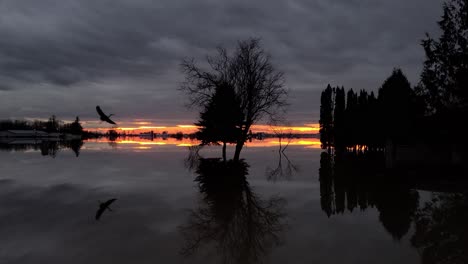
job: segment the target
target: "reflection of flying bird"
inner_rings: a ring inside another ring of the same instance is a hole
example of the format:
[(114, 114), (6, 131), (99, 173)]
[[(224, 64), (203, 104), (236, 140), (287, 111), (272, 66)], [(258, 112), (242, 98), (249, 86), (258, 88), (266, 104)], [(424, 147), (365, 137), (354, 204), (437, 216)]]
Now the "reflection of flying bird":
[(99, 208), (96, 213), (96, 220), (100, 220), (99, 219), (105, 210), (108, 209), (110, 211), (112, 211), (109, 206), (115, 201), (118, 200), (114, 198), (102, 203), (100, 203)]
[(114, 114), (107, 115), (101, 110), (100, 106), (96, 106), (96, 110), (98, 113), (100, 117), (100, 120), (103, 121), (108, 122), (108, 123), (116, 125), (116, 123), (109, 118)]

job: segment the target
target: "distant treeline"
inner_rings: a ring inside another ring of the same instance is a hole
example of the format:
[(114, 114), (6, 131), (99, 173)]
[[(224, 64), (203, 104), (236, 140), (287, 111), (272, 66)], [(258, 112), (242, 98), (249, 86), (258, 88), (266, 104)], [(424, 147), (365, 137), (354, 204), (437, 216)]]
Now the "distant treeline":
[(50, 133), (65, 133), (79, 135), (83, 135), (83, 128), (80, 122), (79, 117), (76, 117), (75, 121), (70, 123), (66, 123), (56, 118), (53, 114), (47, 121), (33, 120), (35, 121), (19, 120), (0, 120), (0, 131), (5, 130), (35, 130), (44, 131)]
[(383, 148), (388, 138), (403, 140), (407, 140), (411, 138), (416, 130), (418, 122), (424, 115), (424, 103), (415, 93), (407, 79), (400, 69), (395, 69), (390, 77), (386, 80), (378, 91), (378, 96), (365, 90), (355, 91), (351, 89), (346, 91), (344, 87), (332, 87), (328, 85), (321, 95), (320, 122), (320, 137), (323, 149), (333, 147), (339, 149), (350, 147), (365, 147), (371, 149)]

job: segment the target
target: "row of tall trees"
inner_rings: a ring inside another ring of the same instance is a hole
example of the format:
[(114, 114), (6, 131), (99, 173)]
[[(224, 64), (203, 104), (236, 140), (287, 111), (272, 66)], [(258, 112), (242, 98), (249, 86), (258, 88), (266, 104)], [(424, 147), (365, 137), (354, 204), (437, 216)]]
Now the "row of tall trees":
[(390, 77), (387, 78), (378, 91), (377, 98), (372, 91), (361, 90), (358, 92), (351, 89), (346, 91), (344, 87), (332, 87), (328, 85), (321, 95), (320, 128), (320, 139), (324, 148), (328, 148), (333, 147), (338, 149), (342, 149), (348, 147), (363, 147), (375, 149), (383, 147), (387, 139), (394, 139), (403, 140), (411, 134), (417, 119), (422, 117), (424, 113), (424, 107), (415, 93), (406, 77), (400, 69), (394, 69)]
[(55, 115), (53, 115), (46, 121), (36, 120), (32, 121), (20, 120), (0, 120), (0, 130), (38, 130), (45, 131), (49, 133), (54, 133), (58, 132), (65, 133), (80, 135), (84, 132), (78, 116), (74, 121), (70, 123), (66, 123), (57, 119)]
[(346, 92), (342, 86), (333, 88), (329, 85), (322, 93), (321, 98), (320, 121), (320, 134), (323, 149), (333, 147), (340, 149), (348, 147), (365, 146), (369, 148), (378, 148), (383, 146), (387, 140), (403, 140), (414, 139), (421, 134), (436, 131), (437, 135), (449, 140), (463, 141), (467, 132), (463, 121), (468, 113), (468, 33), (468, 0), (450, 0), (443, 5), (443, 15), (439, 25), (442, 32), (439, 38), (435, 39), (428, 35), (422, 43), (426, 56), (420, 82), (413, 89), (401, 69), (395, 69), (391, 75), (382, 85), (378, 91), (378, 96), (363, 90), (355, 93), (352, 89)]

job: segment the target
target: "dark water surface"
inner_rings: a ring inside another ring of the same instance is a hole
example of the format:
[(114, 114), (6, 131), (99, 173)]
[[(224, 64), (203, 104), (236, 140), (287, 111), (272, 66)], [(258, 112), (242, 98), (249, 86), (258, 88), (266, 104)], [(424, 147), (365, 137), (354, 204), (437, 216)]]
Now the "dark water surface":
[[(138, 145), (98, 142), (85, 142), (77, 156), (69, 149), (58, 150), (54, 158), (41, 155), (40, 150), (0, 151), (0, 263), (245, 263), (420, 263), (419, 251), (410, 243), (415, 227), (410, 221), (413, 212), (404, 213), (397, 219), (392, 218), (396, 211), (416, 210), (400, 201), (406, 197), (417, 207), (428, 194), (409, 190), (395, 193), (398, 199), (373, 198), (372, 192), (355, 195), (355, 202), (349, 194), (340, 201), (339, 187), (326, 186), (326, 179), (319, 180), (321, 149), (298, 145), (288, 147), (279, 165), (277, 146), (246, 147), (243, 156), (248, 174), (242, 179), (235, 179), (227, 188), (225, 182), (213, 182), (210, 173), (187, 169), (188, 148), (174, 145)], [(102, 215), (97, 222), (95, 215), (100, 203), (112, 198), (118, 199)], [(221, 148), (211, 147), (199, 152), (204, 157), (219, 157)]]

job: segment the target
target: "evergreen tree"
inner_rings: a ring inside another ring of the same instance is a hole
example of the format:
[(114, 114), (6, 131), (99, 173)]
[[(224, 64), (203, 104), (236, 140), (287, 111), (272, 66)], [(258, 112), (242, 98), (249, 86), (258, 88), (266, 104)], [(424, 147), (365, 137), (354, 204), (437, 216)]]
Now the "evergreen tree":
[(320, 125), (320, 137), (322, 148), (331, 148), (333, 145), (333, 90), (329, 84), (326, 89), (322, 92), (321, 96), (320, 117), (319, 123)]
[(244, 118), (241, 110), (239, 101), (232, 87), (225, 83), (224, 83), (217, 87), (215, 93), (207, 105), (204, 111), (200, 115), (200, 120), (196, 125), (200, 127), (196, 137), (201, 140), (203, 144), (219, 144), (220, 141), (223, 145), (223, 159), (226, 160), (226, 147), (227, 143), (236, 143), (240, 136), (242, 123)]
[(437, 41), (428, 35), (422, 42), (426, 55), (426, 59), (421, 77), (421, 81), (417, 91), (426, 99), (429, 109), (433, 112), (441, 112), (453, 110), (457, 111), (461, 109), (465, 111), (468, 107), (468, 11), (468, 0), (450, 0), (443, 5), (443, 14), (442, 19), (438, 23), (442, 33)]
[(345, 133), (346, 135), (345, 126), (345, 92), (344, 87), (337, 87), (335, 91), (336, 91), (335, 95), (334, 120), (334, 138), (335, 148), (339, 149), (343, 149), (345, 146)]
[(81, 126), (79, 117), (77, 116), (74, 122), (70, 124), (70, 133), (72, 134), (79, 135), (83, 133), (83, 127)]
[(367, 137), (367, 143), (368, 147), (372, 150), (383, 145), (383, 141), (381, 138), (380, 134), (378, 132), (378, 125), (380, 118), (378, 110), (378, 102), (373, 91), (372, 91), (368, 97), (368, 112), (367, 129), (368, 133)]
[(386, 138), (392, 137), (393, 138), (408, 135), (408, 131), (412, 128), (410, 126), (413, 120), (412, 101), (414, 97), (413, 94), (414, 93), (409, 82), (406, 77), (400, 69), (394, 69), (390, 77), (387, 78), (379, 90), (378, 98), (380, 109), (381, 131), (379, 132), (383, 135), (386, 135)]
[(346, 108), (345, 115), (346, 121), (345, 119), (346, 135), (346, 145), (354, 147), (356, 144), (356, 139), (357, 129), (356, 125), (357, 105), (358, 103), (357, 96), (354, 92), (353, 89), (350, 89), (347, 94)]
[(57, 120), (55, 115), (52, 115), (47, 122), (45, 126), (47, 132), (51, 133), (58, 132), (59, 126), (59, 124)]
[(362, 147), (363, 146), (368, 144), (369, 126), (370, 125), (368, 121), (369, 120), (368, 97), (367, 91), (363, 90), (361, 90), (358, 97), (358, 103), (356, 113), (356, 143)]

